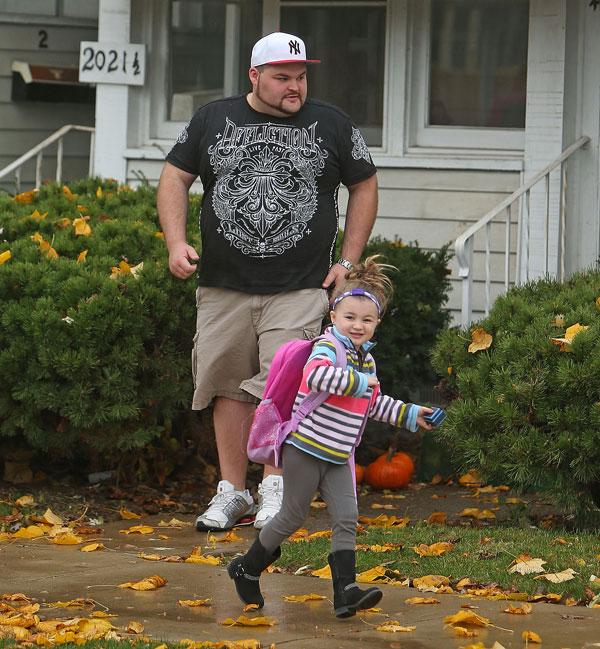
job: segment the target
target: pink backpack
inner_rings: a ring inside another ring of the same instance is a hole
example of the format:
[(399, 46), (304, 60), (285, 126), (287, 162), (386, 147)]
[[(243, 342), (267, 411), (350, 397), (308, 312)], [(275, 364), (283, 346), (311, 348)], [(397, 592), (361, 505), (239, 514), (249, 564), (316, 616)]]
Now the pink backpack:
[(315, 342), (319, 340), (327, 340), (336, 346), (336, 367), (346, 369), (346, 351), (344, 345), (332, 334), (327, 333), (312, 340), (295, 339), (281, 345), (276, 352), (271, 363), (262, 400), (256, 409), (248, 440), (247, 449), (248, 457), (251, 461), (280, 468), (280, 448), (288, 434), (297, 428), (299, 422), (320, 405), (329, 397), (329, 392), (311, 392), (305, 396), (292, 417), (293, 405), (301, 382), (303, 369), (309, 357)]

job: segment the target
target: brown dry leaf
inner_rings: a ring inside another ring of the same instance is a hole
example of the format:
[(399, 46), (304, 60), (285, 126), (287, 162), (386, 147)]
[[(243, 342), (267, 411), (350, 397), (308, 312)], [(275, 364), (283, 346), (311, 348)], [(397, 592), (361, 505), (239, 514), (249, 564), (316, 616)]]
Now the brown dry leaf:
[(405, 626), (401, 625), (397, 620), (391, 620), (387, 622), (376, 627), (375, 626), (375, 631), (396, 633), (397, 632), (412, 632), (416, 630), (416, 626)]
[(453, 615), (446, 616), (444, 619), (445, 624), (453, 625), (457, 624), (461, 625), (464, 624), (484, 627), (489, 626), (490, 620), (483, 616), (479, 615), (471, 610), (461, 610)]
[(15, 504), (19, 507), (30, 506), (35, 506), (36, 503), (33, 496), (31, 495), (23, 495), (15, 500)]
[(332, 579), (331, 570), (330, 566), (328, 565), (327, 565), (320, 569), (314, 570), (310, 573), (314, 576), (324, 579)]
[(311, 507), (317, 509), (322, 509), (327, 507), (326, 503), (322, 501), (312, 501), (310, 504)]
[(473, 468), (466, 473), (462, 475), (458, 478), (458, 483), (463, 486), (472, 486), (476, 487), (482, 484), (482, 479), (478, 471)]
[(535, 632), (531, 631), (523, 631), (521, 635), (522, 639), (527, 642), (533, 642), (531, 643), (541, 644), (542, 640), (540, 636)]
[(520, 606), (515, 606), (511, 604), (503, 611), (510, 614), (521, 615), (529, 615), (532, 611), (532, 605), (528, 603), (525, 603)]
[(136, 525), (138, 526), (133, 526), (124, 530), (120, 530), (119, 532), (126, 535), (133, 534), (150, 534), (154, 532), (154, 527), (146, 525)]
[(264, 616), (252, 618), (242, 615), (235, 620), (228, 618), (219, 624), (227, 626), (248, 626), (252, 627), (257, 626), (273, 626), (279, 623), (275, 619)]
[(379, 509), (392, 510), (396, 508), (394, 504), (388, 504), (374, 503), (370, 505), (372, 509)]
[(479, 351), (487, 349), (491, 346), (493, 339), (494, 338), (481, 327), (476, 327), (471, 333), (471, 343), (469, 344), (468, 351), (470, 353), (475, 353)]
[(70, 531), (68, 532), (60, 533), (56, 535), (52, 538), (50, 542), (54, 544), (61, 545), (74, 545), (82, 543), (86, 540)]
[(128, 633), (137, 634), (143, 633), (144, 629), (144, 625), (142, 623), (135, 621), (130, 621), (128, 625), (126, 630)]
[(211, 605), (211, 598), (207, 598), (205, 599), (182, 600), (178, 600), (178, 605), (193, 608), (202, 607), (206, 607)]
[(447, 519), (447, 513), (442, 511), (436, 511), (431, 514), (426, 520), (427, 524), (445, 524)]
[(425, 544), (421, 544), (413, 547), (413, 551), (421, 557), (436, 556), (440, 556), (450, 551), (454, 548), (453, 544), (449, 542), (439, 542), (429, 545)]
[(524, 575), (543, 572), (543, 565), (547, 562), (540, 558), (532, 558), (526, 555), (519, 557), (511, 564), (507, 571), (512, 574), (517, 573)]
[(140, 591), (154, 590), (163, 586), (167, 583), (167, 580), (157, 575), (154, 575), (137, 582), (127, 582), (123, 583), (118, 586), (120, 588), (129, 588)]
[(83, 552), (87, 552), (100, 551), (106, 549), (103, 543), (92, 543), (86, 545), (79, 549)]
[(131, 511), (126, 509), (127, 508), (122, 508), (118, 511), (122, 519), (127, 520), (134, 519), (138, 519), (142, 518), (142, 515)]
[(562, 583), (569, 580), (573, 579), (578, 573), (571, 568), (569, 568), (562, 571), (554, 573), (548, 573), (536, 576), (534, 579), (545, 579), (553, 583)]
[(412, 597), (405, 599), (405, 603), (412, 605), (422, 605), (439, 604), (441, 601), (434, 598), (415, 597)]
[(45, 529), (38, 525), (31, 525), (20, 529), (16, 532), (12, 534), (12, 538), (30, 539), (38, 538), (45, 535)]
[(299, 595), (287, 595), (282, 598), (286, 601), (303, 603), (309, 601), (318, 601), (326, 599), (326, 597), (315, 593), (309, 593), (311, 594)]

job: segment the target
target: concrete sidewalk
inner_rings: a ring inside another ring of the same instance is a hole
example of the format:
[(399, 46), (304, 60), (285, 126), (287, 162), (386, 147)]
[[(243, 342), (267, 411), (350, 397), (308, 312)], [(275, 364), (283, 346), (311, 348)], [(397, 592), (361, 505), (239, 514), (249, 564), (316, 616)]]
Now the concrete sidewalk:
[[(521, 635), (523, 630), (535, 630), (543, 639), (542, 649), (589, 649), (600, 646), (600, 609), (534, 603), (532, 614), (525, 616), (509, 615), (503, 612), (508, 602), (464, 599), (456, 595), (437, 595), (440, 605), (411, 606), (405, 603), (407, 597), (428, 595), (409, 588), (383, 585), (382, 614), (361, 614), (345, 620), (337, 620), (332, 613), (330, 581), (311, 577), (266, 573), (260, 581), (266, 604), (262, 611), (247, 614), (273, 617), (279, 623), (272, 627), (229, 627), (219, 624), (227, 618), (241, 616), (243, 607), (226, 572), (225, 565), (216, 567), (192, 564), (149, 561), (137, 557), (138, 552), (188, 556), (194, 546), (207, 546), (207, 535), (192, 528), (156, 530), (151, 536), (125, 535), (119, 532), (141, 521), (123, 521), (106, 525), (101, 539), (107, 550), (82, 554), (77, 546), (52, 546), (44, 539), (0, 543), (0, 593), (24, 593), (40, 603), (89, 597), (119, 616), (110, 621), (123, 630), (132, 619), (144, 624), (145, 632), (156, 640), (180, 640), (185, 638), (208, 641), (258, 639), (264, 648), (272, 645), (303, 649), (334, 649), (345, 647), (384, 647), (399, 649), (454, 649), (480, 641), (490, 648), (496, 640), (508, 649), (526, 647)], [(477, 613), (488, 617), (495, 626), (480, 630), (476, 639), (456, 638), (444, 627), (443, 616), (456, 613), (465, 602), (477, 606)], [(243, 540), (204, 549), (205, 554), (231, 554), (248, 548), (257, 533), (253, 528), (241, 528), (235, 531)], [(155, 591), (142, 592), (117, 588), (120, 583), (138, 580), (156, 574), (166, 579), (167, 585)], [(417, 628), (413, 633), (393, 633), (376, 632), (375, 627), (389, 619)], [(49, 619), (90, 615), (79, 609), (42, 608), (40, 613)], [(293, 603), (282, 600), (284, 595), (298, 595), (319, 593), (329, 599), (308, 603)], [(178, 606), (178, 599), (212, 598), (212, 606), (192, 609)], [(156, 524), (159, 519), (144, 519), (143, 524)], [(159, 539), (158, 533), (168, 535), (169, 539)]]

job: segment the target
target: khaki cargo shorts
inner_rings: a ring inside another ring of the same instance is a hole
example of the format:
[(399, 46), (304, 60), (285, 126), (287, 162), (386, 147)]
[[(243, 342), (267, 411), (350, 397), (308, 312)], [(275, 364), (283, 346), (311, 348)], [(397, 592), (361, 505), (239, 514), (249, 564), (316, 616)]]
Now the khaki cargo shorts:
[(327, 292), (323, 289), (303, 289), (283, 293), (262, 295), (248, 294), (228, 289), (209, 287), (198, 287), (196, 294), (197, 324), (192, 353), (192, 368), (194, 383), (193, 410), (201, 410), (207, 407), (215, 397), (221, 396), (240, 401), (256, 403), (261, 399), (272, 357), (279, 346), (292, 338), (311, 338), (320, 334), (323, 319), (329, 310)]

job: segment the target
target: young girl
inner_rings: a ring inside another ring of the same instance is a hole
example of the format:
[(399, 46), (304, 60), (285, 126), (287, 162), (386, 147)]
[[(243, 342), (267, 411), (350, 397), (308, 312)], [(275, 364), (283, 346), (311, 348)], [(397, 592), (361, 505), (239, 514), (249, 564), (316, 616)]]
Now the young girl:
[(309, 391), (324, 391), (331, 394), (326, 401), (301, 421), (297, 430), (290, 433), (282, 448), (282, 463), (285, 488), (282, 507), (279, 512), (261, 531), (254, 543), (245, 555), (232, 560), (228, 567), (229, 576), (234, 580), (238, 595), (245, 604), (265, 605), (258, 582), (261, 572), (281, 555), (280, 544), (303, 524), (317, 488), (327, 505), (332, 524), (332, 550), (328, 557), (333, 582), (335, 615), (341, 618), (355, 615), (357, 610), (373, 607), (382, 598), (382, 591), (376, 587), (361, 589), (356, 585), (355, 543), (358, 512), (353, 471), (349, 463), (354, 461), (353, 451), (359, 441), (365, 419), (369, 417), (416, 432), (419, 426), (428, 430), (432, 427), (422, 419), (431, 409), (397, 400), (381, 394), (370, 350), (374, 343), (370, 342), (393, 291), (393, 285), (384, 272), (390, 266), (378, 263), (374, 255), (350, 272), (342, 289), (333, 300), (330, 315), (333, 326), (327, 330), (340, 341), (346, 349), (347, 368), (336, 367), (335, 345), (327, 340), (317, 340), (305, 366), (295, 408)]

